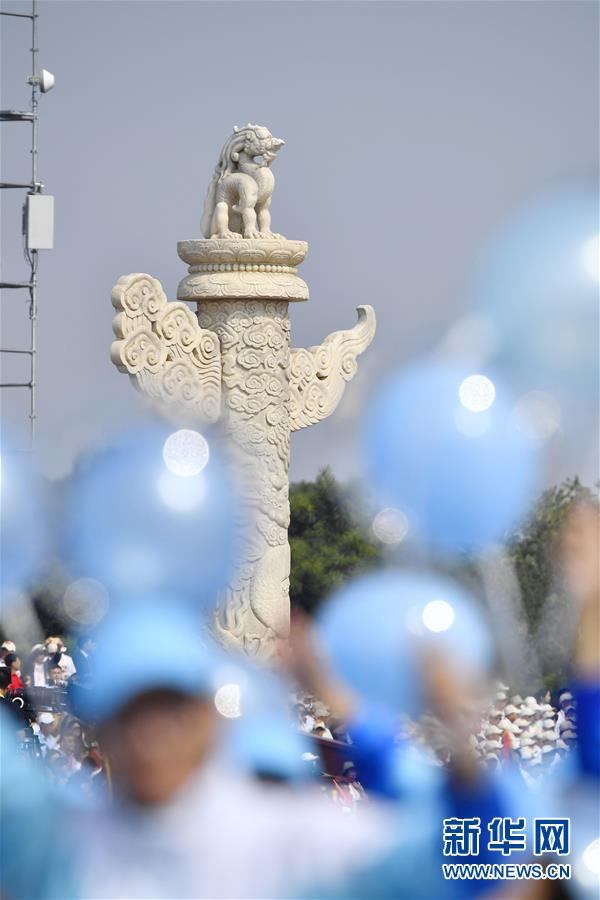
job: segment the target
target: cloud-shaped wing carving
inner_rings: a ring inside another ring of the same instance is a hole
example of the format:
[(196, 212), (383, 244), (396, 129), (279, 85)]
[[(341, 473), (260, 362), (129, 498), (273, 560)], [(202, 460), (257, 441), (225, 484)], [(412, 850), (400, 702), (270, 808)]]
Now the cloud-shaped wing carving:
[(367, 348), (374, 337), (376, 326), (375, 312), (370, 305), (357, 306), (358, 322), (352, 329), (331, 333), (321, 345), (305, 349), (292, 349), (291, 354), (290, 381), (290, 424), (293, 431), (317, 423), (331, 414), (340, 402), (347, 382), (353, 378), (357, 370), (357, 356)]
[(214, 332), (200, 327), (196, 316), (186, 304), (181, 302), (169, 302), (159, 281), (144, 273), (137, 273), (121, 277), (112, 291), (112, 302), (118, 312), (113, 321), (113, 329), (117, 339), (111, 346), (111, 359), (120, 371), (127, 372), (137, 388), (151, 399), (159, 411), (171, 418), (192, 414), (206, 423), (213, 423), (219, 418), (221, 410), (221, 358), (219, 340)]

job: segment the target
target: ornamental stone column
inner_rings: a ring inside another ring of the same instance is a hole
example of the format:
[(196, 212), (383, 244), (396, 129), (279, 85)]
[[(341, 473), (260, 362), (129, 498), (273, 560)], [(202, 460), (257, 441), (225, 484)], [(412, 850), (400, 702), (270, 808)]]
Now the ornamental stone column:
[(198, 427), (221, 420), (230, 438), (251, 526), (243, 530), (243, 557), (224, 595), (215, 601), (214, 629), (222, 642), (254, 656), (270, 657), (289, 634), (289, 576), (290, 572), (288, 476), (291, 432), (321, 421), (335, 410), (347, 383), (357, 371), (356, 357), (368, 347), (375, 333), (375, 314), (371, 306), (358, 306), (358, 323), (350, 330), (332, 333), (318, 347), (290, 349), (289, 303), (309, 299), (308, 287), (297, 272), (308, 251), (306, 242), (289, 240), (271, 231), (270, 204), (274, 186), (271, 165), (283, 143), (263, 127), (250, 124), (234, 131), (223, 148), (207, 195), (201, 223), (206, 239), (181, 241), (177, 251), (189, 270), (178, 286), (177, 302), (168, 302), (160, 283), (146, 273), (122, 276), (111, 294), (117, 313), (113, 324), (116, 337), (111, 349), (112, 360), (168, 417), (192, 419)]

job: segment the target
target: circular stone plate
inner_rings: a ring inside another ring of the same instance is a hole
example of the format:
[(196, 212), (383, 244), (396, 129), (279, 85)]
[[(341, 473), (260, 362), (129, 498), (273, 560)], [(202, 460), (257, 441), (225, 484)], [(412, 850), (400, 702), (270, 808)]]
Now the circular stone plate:
[(212, 263), (235, 263), (281, 265), (292, 267), (300, 265), (306, 256), (308, 248), (307, 242), (282, 239), (241, 239), (225, 239), (188, 240), (178, 242), (177, 249), (179, 257), (190, 266)]
[(214, 239), (182, 241), (178, 243), (178, 256), (189, 265), (189, 273), (179, 284), (177, 294), (178, 300), (216, 300), (254, 298), (295, 301), (307, 300), (309, 296), (308, 286), (297, 274), (296, 268), (305, 258), (308, 247), (305, 241), (289, 241), (285, 239)]

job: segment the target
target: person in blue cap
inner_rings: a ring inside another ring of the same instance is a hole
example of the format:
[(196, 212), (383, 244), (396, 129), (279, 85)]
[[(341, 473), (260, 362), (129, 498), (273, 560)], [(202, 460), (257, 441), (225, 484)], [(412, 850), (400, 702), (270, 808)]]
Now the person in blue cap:
[[(97, 723), (101, 746), (109, 759), (113, 784), (121, 795), (139, 804), (159, 803), (167, 800), (181, 787), (211, 749), (215, 740), (217, 724), (214, 706), (207, 697), (218, 656), (217, 650), (208, 639), (203, 642), (198, 638), (199, 624), (188, 610), (175, 603), (153, 605), (143, 610), (132, 606), (109, 618), (98, 636), (98, 650), (91, 664), (87, 683), (72, 688), (72, 703), (79, 718)], [(162, 662), (163, 647), (172, 647), (172, 657), (167, 669)]]
[[(354, 867), (368, 863), (386, 847), (387, 820), (384, 812), (375, 808), (359, 820), (344, 816), (322, 799), (317, 786), (296, 791), (277, 779), (260, 780), (227, 746), (231, 723), (217, 710), (215, 693), (237, 664), (201, 632), (201, 625), (192, 610), (175, 602), (134, 606), (110, 614), (97, 636), (97, 647), (87, 685), (73, 687), (74, 712), (83, 719), (94, 722), (107, 761), (113, 788), (113, 798), (99, 807), (81, 806), (66, 817), (78, 861), (81, 898), (189, 898), (302, 896), (303, 884), (312, 881), (315, 871), (322, 872), (328, 884), (350, 874)], [(260, 733), (250, 744), (241, 731), (234, 749), (250, 748), (253, 762), (270, 763), (259, 747)], [(169, 666), (164, 665), (164, 647), (170, 647)], [(265, 742), (273, 739), (270, 728), (263, 732)]]

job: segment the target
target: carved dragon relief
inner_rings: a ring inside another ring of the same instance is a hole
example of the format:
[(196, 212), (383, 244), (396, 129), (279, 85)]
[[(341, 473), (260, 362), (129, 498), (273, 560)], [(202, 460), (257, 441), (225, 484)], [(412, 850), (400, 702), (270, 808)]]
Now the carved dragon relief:
[[(367, 348), (375, 334), (375, 314), (371, 306), (358, 306), (358, 323), (351, 329), (332, 333), (317, 347), (290, 349), (289, 300), (306, 299), (309, 292), (295, 270), (307, 251), (304, 242), (287, 240), (271, 233), (268, 211), (274, 182), (269, 166), (283, 142), (273, 138), (266, 128), (251, 126), (236, 130), (223, 149), (207, 198), (202, 225), (208, 240), (180, 242), (178, 252), (189, 265), (189, 273), (179, 285), (178, 298), (197, 301), (197, 316), (184, 302), (168, 302), (159, 282), (147, 274), (121, 277), (111, 296), (118, 313), (113, 322), (116, 338), (111, 348), (112, 361), (167, 415), (185, 410), (198, 425), (222, 419), (231, 439), (244, 505), (251, 510), (251, 524), (243, 536), (244, 556), (215, 611), (215, 629), (222, 641), (251, 655), (272, 656), (289, 631), (289, 576), (290, 572), (288, 480), (290, 433), (324, 419), (334, 411), (357, 368), (357, 356)], [(244, 179), (255, 178), (257, 169), (268, 172), (269, 194), (262, 194), (258, 177), (256, 199)], [(285, 276), (290, 284), (282, 297), (280, 281)]]
[(198, 313), (201, 326), (215, 331), (221, 343), (225, 423), (231, 437), (243, 504), (250, 512), (251, 529), (242, 536), (244, 545), (243, 562), (220, 605), (215, 622), (216, 632), (226, 644), (241, 645), (247, 654), (270, 655), (278, 641), (287, 638), (289, 623), (287, 592), (289, 573), (289, 549), (287, 535), (289, 519), (288, 480), (290, 432), (288, 414), (289, 384), (289, 326), (288, 303), (256, 300), (230, 301), (200, 303)]

